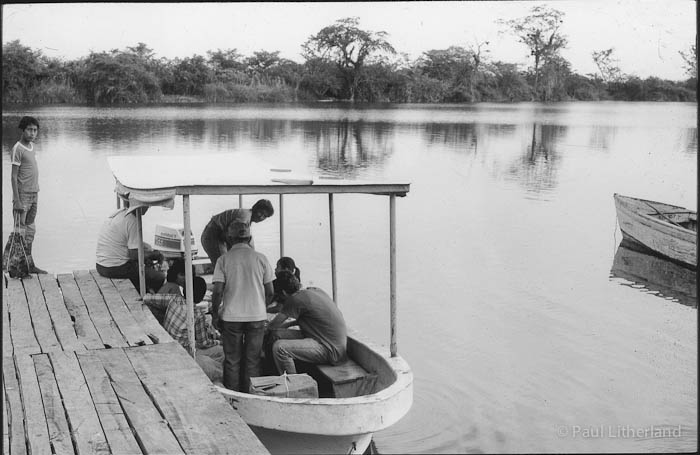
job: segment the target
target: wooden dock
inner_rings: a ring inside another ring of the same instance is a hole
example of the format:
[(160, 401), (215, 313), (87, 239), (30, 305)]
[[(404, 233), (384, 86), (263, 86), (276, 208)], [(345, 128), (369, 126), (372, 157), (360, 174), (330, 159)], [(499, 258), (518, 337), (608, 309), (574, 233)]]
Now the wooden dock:
[(267, 450), (181, 346), (170, 337), (138, 299), (138, 295), (129, 280), (105, 279), (92, 270), (57, 275), (36, 275), (24, 280), (8, 278), (3, 284), (2, 324), (3, 342), (3, 454), (206, 454), (245, 453), (268, 454)]

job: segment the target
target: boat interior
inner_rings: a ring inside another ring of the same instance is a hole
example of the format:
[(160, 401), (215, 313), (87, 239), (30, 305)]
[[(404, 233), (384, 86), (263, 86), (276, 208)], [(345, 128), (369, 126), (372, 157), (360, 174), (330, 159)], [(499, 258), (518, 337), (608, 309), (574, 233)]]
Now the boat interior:
[(672, 224), (697, 232), (698, 225), (697, 220), (697, 213), (689, 211), (684, 211), (680, 212), (656, 212), (648, 213), (648, 215), (663, 221), (669, 222)]
[[(347, 348), (348, 360), (337, 365), (314, 365), (296, 360), (297, 373), (306, 373), (317, 382), (319, 398), (348, 398), (369, 395), (380, 391), (388, 387), (396, 381), (396, 373), (377, 352), (349, 336)], [(263, 375), (274, 376), (278, 374), (271, 359), (266, 355), (263, 362)]]

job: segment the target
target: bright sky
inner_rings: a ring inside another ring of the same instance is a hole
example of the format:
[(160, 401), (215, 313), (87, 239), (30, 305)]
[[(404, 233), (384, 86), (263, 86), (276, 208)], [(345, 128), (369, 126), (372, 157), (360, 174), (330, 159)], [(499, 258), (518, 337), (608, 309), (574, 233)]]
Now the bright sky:
[(390, 44), (413, 59), (429, 49), (444, 49), (452, 45), (468, 46), (479, 41), (489, 41), (490, 59), (530, 64), (528, 50), (511, 35), (498, 34), (504, 29), (494, 21), (524, 16), (535, 5), (548, 5), (564, 12), (563, 33), (568, 36), (569, 46), (563, 52), (575, 71), (585, 74), (597, 71), (591, 57), (591, 52), (614, 47), (622, 72), (643, 77), (654, 76), (676, 80), (686, 79), (679, 50), (687, 51), (696, 38), (696, 3), (689, 0), (562, 0), (544, 2), (522, 1), (385, 2), (289, 3), (95, 3), (24, 4), (3, 5), (2, 43), (17, 40), (33, 49), (39, 49), (47, 56), (74, 59), (88, 55), (90, 51), (100, 52), (145, 43), (161, 58), (189, 57), (195, 54), (206, 56), (207, 50), (234, 49), (247, 57), (257, 50), (280, 51), (280, 56), (300, 62), (301, 45), (312, 35), (341, 18), (359, 16), (361, 28), (371, 31), (387, 31)]

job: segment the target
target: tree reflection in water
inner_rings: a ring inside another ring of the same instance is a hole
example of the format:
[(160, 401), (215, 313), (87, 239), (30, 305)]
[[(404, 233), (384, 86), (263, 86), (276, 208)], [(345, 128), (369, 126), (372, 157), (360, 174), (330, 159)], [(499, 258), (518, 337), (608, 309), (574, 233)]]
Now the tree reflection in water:
[(531, 140), (523, 155), (511, 165), (507, 172), (529, 191), (537, 193), (549, 192), (555, 189), (557, 185), (557, 172), (561, 164), (560, 156), (557, 149), (558, 144), (565, 138), (567, 131), (567, 126), (533, 123)]
[(697, 128), (685, 128), (680, 134), (680, 148), (684, 153), (689, 155), (693, 155), (697, 154), (698, 142), (698, 132)]
[(453, 150), (463, 150), (476, 152), (478, 145), (477, 124), (473, 123), (429, 123), (425, 125), (425, 133), (428, 144), (439, 144), (450, 145)]
[(343, 119), (336, 122), (320, 122), (312, 128), (308, 128), (304, 139), (306, 143), (313, 142), (316, 150), (317, 168), (325, 174), (352, 179), (361, 174), (363, 170), (370, 170), (374, 173), (382, 170), (386, 161), (393, 154), (393, 142), (389, 133), (394, 129), (392, 124), (376, 122), (366, 123), (361, 121), (351, 122), (347, 119)]

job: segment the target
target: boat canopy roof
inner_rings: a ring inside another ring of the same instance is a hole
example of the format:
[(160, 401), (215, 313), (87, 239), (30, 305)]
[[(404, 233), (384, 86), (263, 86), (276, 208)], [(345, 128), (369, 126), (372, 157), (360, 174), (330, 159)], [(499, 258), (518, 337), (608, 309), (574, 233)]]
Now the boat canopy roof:
[(339, 179), (335, 177), (300, 173), (288, 168), (276, 168), (258, 159), (227, 154), (201, 155), (113, 156), (108, 158), (108, 163), (116, 182), (115, 190), (119, 196), (136, 205), (160, 205), (172, 208), (176, 195), (227, 195), (266, 194), (357, 193), (404, 196), (409, 191), (410, 183), (396, 182)]

